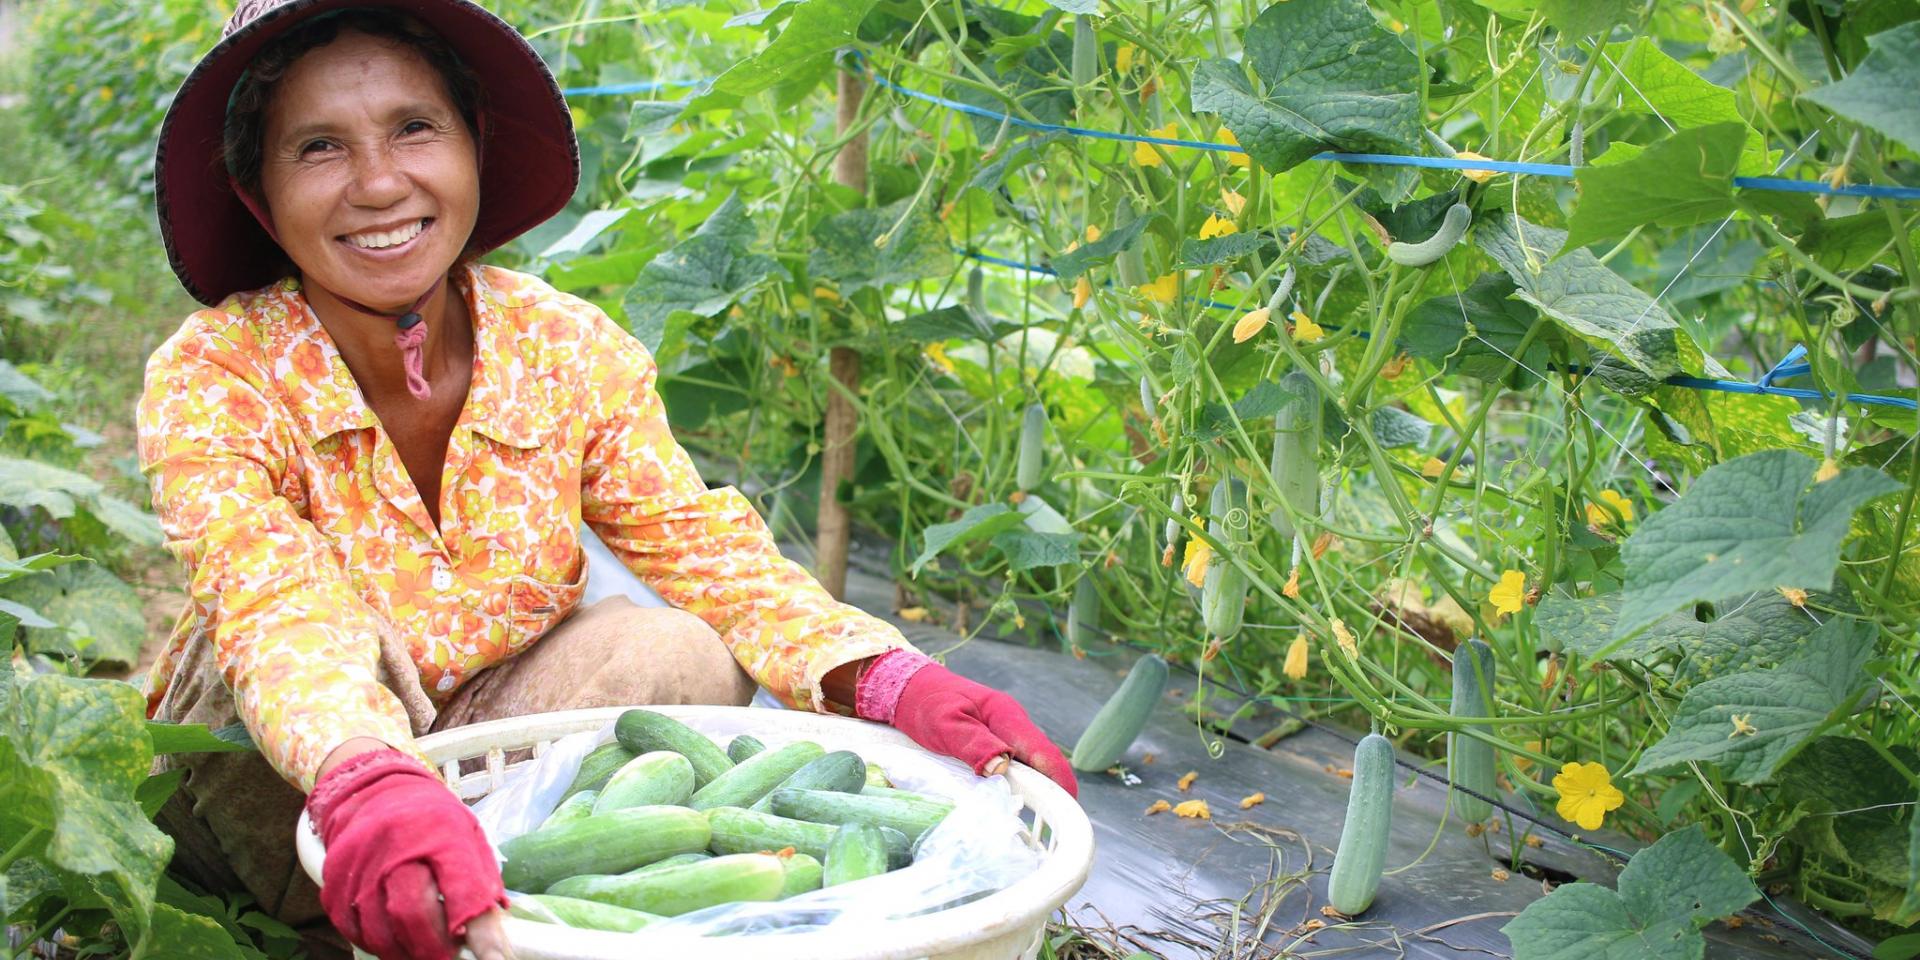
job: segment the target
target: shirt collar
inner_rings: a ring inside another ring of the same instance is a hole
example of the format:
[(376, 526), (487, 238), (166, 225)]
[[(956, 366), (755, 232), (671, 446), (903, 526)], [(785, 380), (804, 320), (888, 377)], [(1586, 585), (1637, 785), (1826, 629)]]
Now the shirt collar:
[[(501, 284), (498, 270), (471, 263), (455, 269), (454, 288), (466, 298), (475, 329), (475, 367), (461, 423), (504, 444), (524, 448), (539, 446), (554, 424), (546, 405), (526, 395), (518, 331), (512, 315), (529, 300), (525, 292), (511, 284)], [(270, 368), (311, 441), (315, 442), (344, 431), (373, 427), (377, 422), (334, 343), (306, 301), (297, 278), (289, 278), (274, 286), (268, 300), (270, 313), (281, 315), (265, 325), (263, 344)]]

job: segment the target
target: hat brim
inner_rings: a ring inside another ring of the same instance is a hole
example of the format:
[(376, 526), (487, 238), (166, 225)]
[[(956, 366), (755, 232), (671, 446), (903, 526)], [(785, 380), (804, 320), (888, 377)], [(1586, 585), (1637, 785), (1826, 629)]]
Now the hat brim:
[(436, 31), (481, 80), (486, 96), (478, 215), (468, 248), (478, 254), (505, 244), (565, 208), (579, 179), (579, 151), (566, 101), (545, 63), (515, 28), (468, 0), (295, 0), (266, 11), (221, 41), (199, 62), (181, 86), (161, 125), (155, 159), (156, 211), (170, 263), (187, 292), (209, 306), (233, 293), (264, 286), (281, 278), (285, 257), (232, 189), (222, 157), (222, 131), (231, 90), (255, 55), (269, 42), (316, 14), (353, 7), (387, 7), (406, 13)]

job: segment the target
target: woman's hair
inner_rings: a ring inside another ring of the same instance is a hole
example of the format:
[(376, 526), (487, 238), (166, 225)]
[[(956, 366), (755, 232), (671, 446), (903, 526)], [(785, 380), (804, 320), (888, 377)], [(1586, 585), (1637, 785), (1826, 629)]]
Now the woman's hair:
[(440, 36), (411, 16), (389, 10), (356, 8), (314, 18), (297, 26), (261, 49), (234, 87), (223, 130), (221, 156), (231, 177), (242, 187), (257, 190), (261, 173), (266, 110), (280, 81), (302, 56), (337, 39), (342, 31), (355, 31), (398, 44), (416, 52), (443, 77), (451, 98), (471, 132), (477, 132), (475, 120), (482, 107), (484, 89), (478, 77)]

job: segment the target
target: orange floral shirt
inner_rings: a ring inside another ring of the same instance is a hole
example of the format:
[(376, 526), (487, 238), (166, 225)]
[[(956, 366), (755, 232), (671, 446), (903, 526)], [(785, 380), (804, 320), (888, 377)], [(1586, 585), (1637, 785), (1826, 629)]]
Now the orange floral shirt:
[(475, 327), (475, 365), (469, 394), (448, 446), (437, 530), (394, 447), (292, 278), (197, 312), (150, 359), (138, 416), (140, 458), (171, 551), (189, 570), (189, 601), (149, 678), (149, 714), (157, 709), (189, 644), (211, 642), (243, 721), (271, 764), (295, 786), (310, 790), (320, 762), (340, 743), (361, 735), (411, 749), (412, 731), (399, 699), (376, 679), (382, 635), (408, 650), (426, 695), (441, 704), (478, 671), (525, 650), (575, 609), (586, 582), (578, 525), (584, 520), (638, 577), (669, 602), (710, 622), (748, 674), (792, 706), (827, 711), (821, 680), (839, 665), (909, 644), (893, 626), (832, 598), (804, 569), (780, 555), (765, 524), (746, 498), (732, 488), (708, 489), (669, 430), (650, 352), (592, 305), (524, 273), (471, 265), (454, 271)]

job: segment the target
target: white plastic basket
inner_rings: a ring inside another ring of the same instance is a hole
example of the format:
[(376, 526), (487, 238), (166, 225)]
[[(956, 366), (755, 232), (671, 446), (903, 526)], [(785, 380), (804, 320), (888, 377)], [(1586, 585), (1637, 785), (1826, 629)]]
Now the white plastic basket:
[[(1023, 803), (1022, 818), (1029, 823), (1029, 841), (1044, 854), (1039, 868), (1013, 885), (979, 900), (935, 913), (865, 926), (854, 944), (843, 931), (699, 938), (662, 932), (629, 934), (574, 929), (508, 917), (505, 926), (518, 960), (628, 960), (636, 956), (699, 956), (704, 960), (751, 960), (777, 955), (784, 960), (1030, 960), (1038, 954), (1047, 918), (1082, 886), (1092, 865), (1093, 829), (1083, 810), (1065, 791), (1037, 771), (1016, 762), (1005, 774), (1013, 792)], [(606, 727), (624, 708), (601, 708), (550, 713), (481, 723), (420, 737), (418, 744), (463, 800), (474, 800), (496, 789), (512, 766), (504, 762), (507, 752), (532, 747), (536, 755), (561, 736)], [(863, 745), (885, 744), (919, 750), (911, 740), (891, 727), (832, 715), (723, 706), (648, 706), (700, 730), (760, 731), (782, 740), (805, 738), (829, 748), (859, 751)], [(324, 850), (303, 813), (296, 829), (296, 848), (302, 866), (316, 884), (321, 881)], [(483, 769), (461, 775), (462, 761), (484, 760)]]

